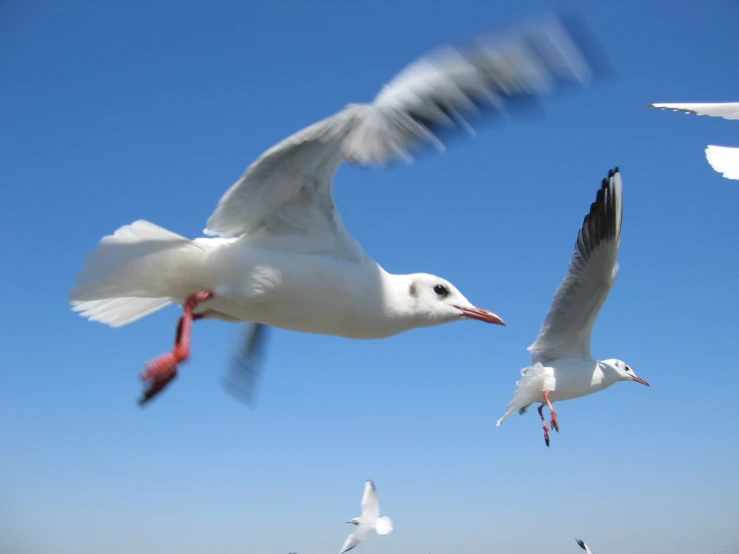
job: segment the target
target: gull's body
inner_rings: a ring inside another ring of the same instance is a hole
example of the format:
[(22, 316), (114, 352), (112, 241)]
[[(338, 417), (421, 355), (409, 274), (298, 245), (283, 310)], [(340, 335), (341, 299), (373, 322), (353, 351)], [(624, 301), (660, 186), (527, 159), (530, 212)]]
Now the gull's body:
[(388, 535), (393, 529), (392, 520), (386, 516), (379, 516), (379, 504), (374, 483), (370, 480), (366, 481), (361, 505), (362, 507), (362, 515), (347, 522), (356, 525), (355, 529), (346, 539), (339, 553), (342, 554), (354, 548), (369, 537), (373, 530), (379, 535)]
[(252, 321), (258, 326), (271, 326), (298, 331), (366, 339), (388, 337), (411, 329), (471, 318), (503, 325), (501, 318), (474, 306), (447, 280), (427, 274), (393, 275), (382, 269), (347, 231), (333, 199), (333, 176), (344, 161), (362, 166), (379, 165), (406, 159), (422, 144), (442, 146), (431, 130), (442, 127), (466, 127), (460, 113), (473, 111), (484, 101), (505, 113), (510, 102), (543, 94), (563, 79), (583, 83), (590, 77), (590, 67), (560, 21), (554, 18), (510, 34), (500, 43), (479, 42), (466, 51), (450, 49), (413, 63), (380, 91), (372, 104), (349, 104), (345, 109), (294, 134), (262, 154), (220, 200), (207, 222), (206, 237), (190, 240), (145, 221), (138, 221), (101, 240), (100, 246), (87, 257), (71, 296), (72, 305), (84, 316), (112, 326), (125, 325), (173, 303), (185, 306), (174, 351), (150, 363), (143, 377), (152, 384), (141, 401), (147, 401), (175, 377), (177, 363), (188, 357), (192, 320), (205, 317), (231, 321)]
[[(431, 321), (420, 317), (416, 320), (400, 313), (393, 317), (387, 306), (402, 305), (401, 298), (418, 275), (400, 276), (388, 273), (363, 251), (358, 251), (353, 259), (265, 248), (245, 236), (210, 251), (204, 259), (205, 273), (201, 282), (204, 289), (214, 290), (214, 298), (202, 307), (214, 318), (236, 321), (257, 321), (265, 325), (296, 331), (358, 339), (369, 339), (389, 337)], [(402, 282), (407, 280), (407, 285), (403, 291)], [(361, 298), (357, 298), (357, 291), (361, 291)]]
[[(739, 101), (730, 103), (671, 103), (649, 104), (650, 107), (706, 116), (719, 117), (731, 120), (739, 120)], [(707, 160), (713, 169), (727, 179), (739, 180), (739, 148), (713, 145), (708, 145), (705, 151)]]
[(596, 319), (617, 277), (623, 205), (621, 173), (616, 169), (604, 179), (597, 196), (579, 231), (576, 246), (567, 275), (557, 291), (544, 323), (535, 342), (529, 348), (532, 366), (524, 368), (506, 412), (496, 425), (500, 424), (516, 411), (523, 413), (534, 403), (540, 403), (538, 410), (544, 426), (545, 442), (549, 447), (549, 430), (542, 411), (544, 405), (549, 405), (552, 414), (551, 423), (554, 430), (559, 430), (556, 413), (551, 402), (576, 398), (600, 391), (619, 381), (629, 380), (647, 385), (646, 381), (636, 376), (628, 365), (619, 359), (595, 360), (592, 356), (590, 347), (592, 330)]

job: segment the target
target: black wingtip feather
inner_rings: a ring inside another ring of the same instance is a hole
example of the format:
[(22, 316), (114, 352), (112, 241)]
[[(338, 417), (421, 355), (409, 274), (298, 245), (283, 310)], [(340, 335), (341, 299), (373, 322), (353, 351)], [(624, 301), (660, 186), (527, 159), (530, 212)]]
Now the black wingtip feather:
[(577, 544), (584, 550), (586, 550), (586, 547), (584, 541), (580, 539), (576, 539)]
[(579, 233), (576, 248), (582, 256), (587, 258), (594, 248), (604, 240), (616, 238), (620, 231), (621, 215), (619, 207), (621, 203), (617, 201), (613, 178), (620, 173), (618, 165), (608, 171), (608, 177), (601, 180), (601, 185), (596, 195), (595, 201), (591, 203), (589, 212), (585, 217)]
[[(542, 103), (544, 96), (557, 96), (575, 88), (583, 88), (583, 84), (569, 75), (562, 75), (552, 62), (551, 43), (540, 35), (541, 28), (537, 26), (527, 29), (528, 21), (489, 35), (489, 39), (516, 37), (516, 41), (526, 47), (544, 68), (548, 68), (556, 88), (545, 95), (534, 91), (525, 92), (516, 86), (496, 87), (494, 91), (497, 101), (504, 100), (503, 110), (496, 102), (491, 103), (487, 95), (479, 95), (474, 87), (460, 91), (467, 97), (472, 109), (457, 107), (461, 115), (479, 131), (488, 126), (515, 121), (531, 120), (546, 116), (546, 111)], [(590, 82), (593, 84), (613, 76), (615, 72), (596, 34), (590, 27), (585, 18), (575, 12), (551, 14), (567, 34), (577, 52), (581, 55), (590, 72)], [(422, 112), (409, 109), (408, 114), (413, 120), (431, 132), (448, 147), (466, 138), (459, 124), (448, 126)], [(482, 61), (470, 42), (456, 45), (455, 49), (473, 65), (479, 65)], [(437, 108), (454, 122), (455, 116), (440, 97), (439, 102), (431, 98)], [(422, 143), (414, 147), (414, 156), (436, 152), (430, 144)], [(494, 83), (501, 79), (500, 74), (490, 78)], [(387, 165), (397, 164), (401, 160), (395, 160)]]

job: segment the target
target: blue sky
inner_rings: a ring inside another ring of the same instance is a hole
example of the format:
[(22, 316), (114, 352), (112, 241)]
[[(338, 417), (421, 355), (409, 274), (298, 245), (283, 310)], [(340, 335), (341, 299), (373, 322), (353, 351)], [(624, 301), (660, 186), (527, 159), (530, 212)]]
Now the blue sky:
[[(598, 554), (633, 552), (685, 554), (739, 551), (737, 512), (739, 448), (735, 383), (739, 261), (739, 185), (712, 171), (702, 154), (706, 144), (739, 145), (737, 122), (648, 110), (647, 102), (739, 101), (736, 61), (738, 6), (730, 0), (610, 2), (561, 1), (555, 5), (584, 15), (617, 72), (607, 83), (546, 100), (546, 117), (483, 127), (477, 139), (456, 141), (445, 154), (387, 171), (339, 170), (336, 195), (346, 225), (388, 271), (425, 271), (448, 277), (472, 301), (503, 316), (506, 329), (468, 321), (367, 342), (279, 331), (273, 334), (257, 410), (251, 412), (222, 391), (220, 383), (240, 328), (209, 321), (195, 325), (192, 357), (173, 386), (145, 411), (136, 406), (142, 364), (170, 346), (178, 313), (173, 307), (119, 330), (88, 322), (68, 310), (67, 293), (84, 256), (102, 236), (140, 217), (190, 237), (198, 236), (220, 196), (261, 152), (279, 140), (351, 102), (369, 101), (400, 68), (428, 50), (552, 10), (553, 2), (264, 2), (4, 2), (0, 12), (0, 164), (5, 228), (1, 336), (5, 358), (1, 374), (0, 538), (13, 554), (317, 553), (338, 551), (358, 510), (364, 479), (375, 479), (383, 511), (395, 521), (395, 532), (361, 545), (363, 554), (490, 552), (579, 552), (573, 538), (581, 535)], [(535, 411), (495, 428), (569, 259), (577, 230), (604, 175), (615, 164), (622, 168), (625, 196), (620, 275), (595, 327), (592, 352), (598, 358), (621, 357), (653, 386), (621, 383), (597, 395), (559, 404), (561, 431), (546, 450)]]

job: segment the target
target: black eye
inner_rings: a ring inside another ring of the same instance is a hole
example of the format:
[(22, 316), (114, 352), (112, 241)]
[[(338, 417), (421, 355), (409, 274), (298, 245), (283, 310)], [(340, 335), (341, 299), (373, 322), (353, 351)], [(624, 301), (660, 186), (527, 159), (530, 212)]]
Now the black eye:
[(433, 289), (436, 294), (441, 297), (446, 297), (449, 293), (448, 289), (443, 285), (435, 285)]
[(631, 371), (631, 369), (627, 364), (625, 367), (625, 371)]

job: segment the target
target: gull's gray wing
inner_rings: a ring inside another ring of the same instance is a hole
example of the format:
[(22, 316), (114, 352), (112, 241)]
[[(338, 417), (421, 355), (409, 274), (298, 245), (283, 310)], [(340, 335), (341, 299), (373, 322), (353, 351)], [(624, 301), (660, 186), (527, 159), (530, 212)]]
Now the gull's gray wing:
[(715, 117), (719, 117), (731, 120), (739, 120), (739, 102), (733, 102), (729, 103), (658, 103), (648, 104), (648, 107), (681, 112), (697, 115), (703, 115)]
[(356, 527), (354, 531), (348, 536), (339, 553), (339, 554), (343, 554), (351, 550), (357, 546), (362, 542), (368, 537), (371, 530), (370, 526), (361, 525)]
[(505, 114), (519, 100), (537, 98), (564, 83), (586, 84), (591, 79), (593, 70), (586, 50), (593, 51), (593, 40), (581, 40), (585, 31), (555, 16), (538, 21), (520, 25), (493, 40), (480, 40), (466, 48), (444, 48), (412, 63), (385, 86), (371, 104), (351, 104), (334, 115), (300, 131), (266, 151), (223, 196), (207, 223), (206, 234), (233, 238), (246, 234), (269, 241), (276, 236), (290, 235), (290, 241), (280, 243), (301, 252), (320, 252), (355, 260), (363, 255), (362, 249), (345, 228), (334, 201), (333, 180), (338, 167), (345, 161), (362, 166), (385, 166), (394, 161), (410, 159), (413, 151), (425, 145), (443, 146), (434, 131), (469, 128), (464, 118), (486, 107)]
[(536, 341), (529, 347), (532, 363), (540, 362), (545, 365), (555, 359), (567, 357), (590, 359), (591, 355), (590, 347), (592, 330), (598, 314), (607, 298), (618, 274), (618, 259), (623, 211), (622, 180), (617, 168), (610, 171), (607, 178), (602, 180), (602, 185), (579, 231), (568, 273), (558, 289)]
[(372, 520), (372, 524), (374, 527), (374, 520), (376, 520), (379, 515), (379, 502), (377, 496), (376, 488), (372, 480), (366, 481), (361, 505), (362, 505), (362, 520), (367, 519)]

